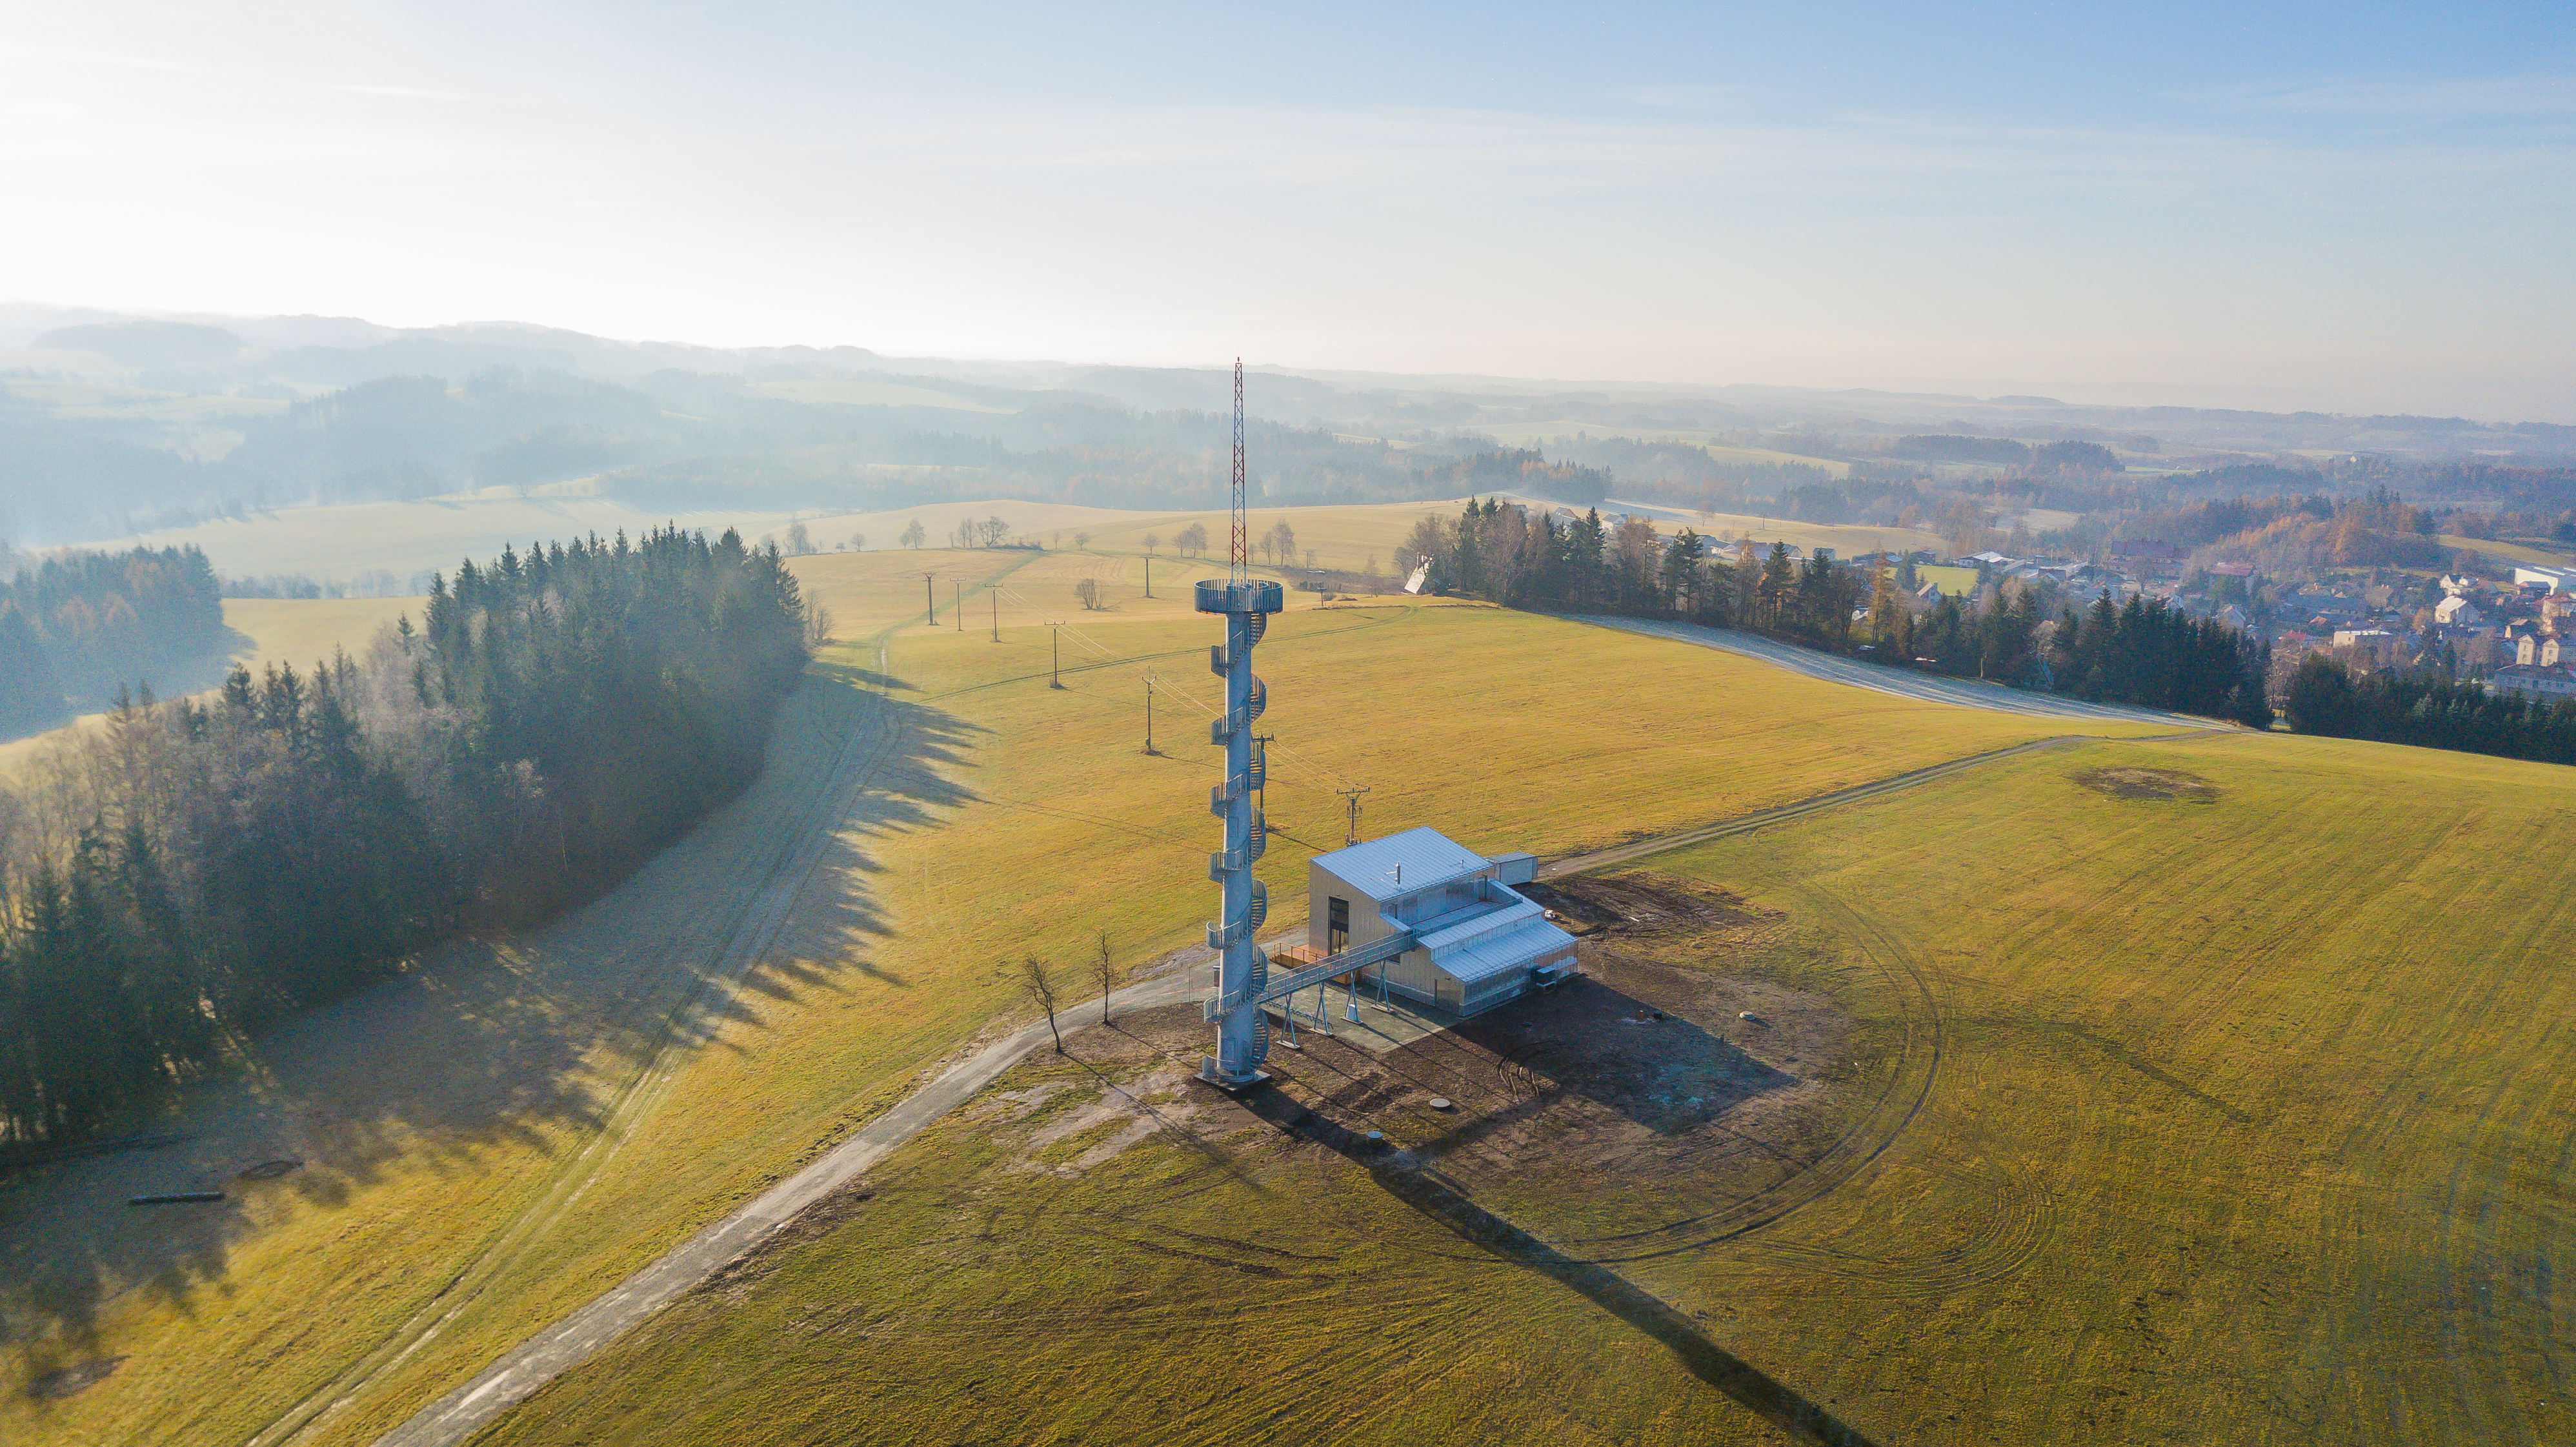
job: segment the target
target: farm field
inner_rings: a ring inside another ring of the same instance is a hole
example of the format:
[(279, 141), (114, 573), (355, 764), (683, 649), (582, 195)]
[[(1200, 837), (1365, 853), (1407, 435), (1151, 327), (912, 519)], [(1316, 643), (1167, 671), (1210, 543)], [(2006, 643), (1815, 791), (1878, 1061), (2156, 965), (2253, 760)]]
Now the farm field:
[(1925, 582), (1937, 584), (1945, 595), (1965, 598), (1976, 591), (1978, 575), (1976, 569), (1937, 565), (1918, 565), (1916, 571), (1918, 578)]
[[(1850, 462), (1761, 448), (1706, 441), (1679, 432), (1641, 436), (1639, 440), (1652, 443), (1676, 443), (1697, 448), (1722, 461), (1776, 465), (1797, 465), (1817, 468), (1839, 479), (1850, 475)], [(1620, 424), (1560, 420), (1536, 423), (1507, 423), (1497, 426), (1480, 426), (1477, 430), (1509, 445), (1543, 447), (1584, 434), (1617, 435)]]
[(1024, 532), (1065, 531), (1137, 515), (1068, 505), (997, 501), (940, 504), (878, 513), (788, 513), (750, 509), (675, 514), (643, 509), (569, 485), (519, 492), (492, 488), (457, 497), (279, 509), (81, 546), (198, 546), (221, 574), (243, 576), (296, 575), (345, 580), (379, 569), (404, 579), (427, 569), (451, 573), (461, 558), (494, 556), (504, 545), (624, 530), (631, 536), (668, 523), (715, 534), (734, 526), (750, 539), (782, 534), (792, 521), (803, 520), (824, 550), (865, 532), (871, 550), (891, 550), (908, 521), (920, 519), (934, 548), (944, 543), (959, 520), (999, 515)]
[[(754, 541), (783, 535), (792, 522), (804, 522), (824, 557), (860, 536), (870, 552), (897, 552), (897, 540), (910, 521), (922, 522), (931, 551), (941, 551), (959, 521), (1001, 517), (1017, 535), (1038, 538), (1052, 550), (1078, 550), (1085, 534), (1092, 552), (1141, 554), (1147, 534), (1159, 536), (1158, 565), (1180, 566), (1171, 537), (1195, 521), (1221, 540), (1228, 524), (1225, 513), (1120, 511), (1065, 504), (986, 500), (866, 513), (788, 513), (742, 510), (672, 514), (648, 511), (571, 484), (519, 492), (495, 488), (447, 498), (282, 509), (136, 536), (133, 546), (199, 546), (219, 573), (237, 576), (299, 575), (344, 581), (382, 570), (404, 580), (426, 571), (452, 572), (460, 558), (494, 556), (503, 545), (622, 530), (634, 535), (667, 523), (717, 534), (730, 525)], [(1455, 517), (1466, 499), (1255, 510), (1249, 515), (1255, 537), (1283, 518), (1296, 530), (1300, 555), (1311, 548), (1322, 566), (1358, 571), (1372, 556), (1391, 575), (1394, 552), (1422, 516)], [(1938, 537), (1915, 530), (1814, 524), (1733, 514), (1692, 515), (1688, 521), (1700, 530), (1858, 552), (1885, 547), (1938, 547)]]
[[(1386, 573), (1393, 573), (1392, 555), (1422, 516), (1456, 519), (1467, 498), (1440, 501), (1285, 509), (1252, 509), (1248, 514), (1249, 531), (1256, 540), (1276, 521), (1285, 519), (1295, 531), (1300, 554), (1312, 548), (1321, 567), (1358, 571), (1372, 557)], [(1747, 515), (1682, 512), (1682, 521), (1659, 523), (1659, 530), (1669, 535), (1685, 524), (1707, 535), (1754, 536), (1765, 545), (1776, 539), (1804, 549), (1832, 546), (1845, 555), (1885, 548), (1942, 547), (1939, 536), (1913, 529), (1817, 524)], [(1167, 549), (1173, 532), (1194, 522), (1208, 527), (1211, 536), (1222, 538), (1228, 523), (1224, 513), (1167, 514), (1113, 527), (1094, 527), (1091, 546), (1096, 550), (1137, 551), (1148, 531), (1161, 536)]]
[[(2575, 788), (2565, 770), (2364, 744), (2244, 735), (2052, 749), (1656, 860), (1601, 885), (1656, 904), (1694, 892), (1713, 927), (1646, 926), (1586, 945), (1586, 966), (1613, 999), (1650, 1000), (1733, 1055), (1739, 1092), (1704, 1126), (1599, 1090), (1620, 1067), (1526, 1048), (1545, 1001), (1370, 1065), (1335, 1043), (1273, 1056), (1281, 1084), (1241, 1110), (1182, 1082), (1192, 1022), (1142, 1019), (1075, 1037), (1072, 1059), (1041, 1053), (789, 1234), (537, 1396), (479, 1441), (502, 1444), (1021, 1440), (1233, 1440), (1285, 1433), (1339, 1442), (1477, 1441), (2559, 1443), (2576, 1434), (2565, 1378), (2576, 1317), (2556, 1269), (2570, 1227), (2576, 1055), (2563, 895)], [(2498, 872), (2476, 839), (2513, 839), (2525, 867)], [(1383, 1128), (1402, 1158), (1356, 1139)], [(1722, 1148), (1728, 1122), (1758, 1151)]]
[(2505, 541), (2477, 539), (2451, 534), (2438, 534), (2435, 540), (2445, 547), (2475, 553), (2510, 562), (2538, 566), (2567, 567), (2571, 558), (2566, 551), (2547, 549), (2536, 545)]
[[(187, 1102), (188, 1143), (19, 1174), (0, 1200), (0, 1236), (52, 1269), (13, 1280), (6, 1305), (16, 1352), (0, 1382), (0, 1439), (49, 1442), (281, 1441), (300, 1422), (308, 1442), (366, 1442), (543, 1322), (568, 1310), (827, 1147), (952, 1053), (1021, 1012), (1007, 963), (1031, 952), (1078, 960), (1103, 932), (1131, 968), (1193, 941), (1205, 912), (1206, 788), (1217, 766), (1189, 697), (1208, 698), (1207, 621), (1129, 594), (1103, 615), (1071, 606), (1080, 557), (984, 551), (799, 559), (808, 591), (841, 614), (842, 636), (781, 720), (770, 770), (754, 788), (610, 896), (534, 935), (450, 950), (256, 1043), (257, 1082), (214, 1082)], [(2066, 729), (2062, 724), (1895, 700), (1787, 675), (1763, 665), (1530, 615), (1410, 602), (1374, 608), (1301, 606), (1280, 618), (1262, 649), (1273, 702), (1272, 879), (1292, 879), (1304, 851), (1339, 843), (1341, 782), (1367, 781), (1370, 831), (1430, 822), (1486, 847), (1562, 852), (1727, 816)], [(965, 631), (906, 625), (921, 567), (967, 585)], [(225, 1183), (235, 1198), (212, 1208), (124, 1212), (127, 1193)], [(30, 1396), (28, 1382), (112, 1358), (114, 1372), (73, 1396)], [(1144, 670), (1162, 675), (1156, 756), (1141, 753)], [(1003, 590), (1003, 643), (976, 627), (981, 585)], [(1457, 769), (1390, 768), (1422, 759), (1428, 716)], [(1049, 622), (1064, 620), (1064, 691), (1047, 688)], [(230, 1183), (267, 1158), (305, 1162), (275, 1182)], [(1656, 719), (1600, 707), (1611, 696), (1664, 699)], [(1033, 859), (1081, 872), (1080, 891), (1030, 869)], [(1423, 701), (1472, 697), (1480, 706), (1443, 713)]]

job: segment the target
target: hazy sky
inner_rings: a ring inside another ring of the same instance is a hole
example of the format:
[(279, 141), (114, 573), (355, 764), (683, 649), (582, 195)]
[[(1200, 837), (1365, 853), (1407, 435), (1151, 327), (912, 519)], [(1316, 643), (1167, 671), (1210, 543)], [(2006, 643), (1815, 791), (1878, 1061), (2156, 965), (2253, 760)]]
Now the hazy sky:
[(1992, 5), (1895, 10), (1813, 3), (1750, 7), (1294, 6), (390, 3), (0, 4), (0, 298), (142, 309), (353, 314), (405, 326), (507, 317), (638, 339), (833, 344), (955, 355), (1465, 371), (1531, 376), (2043, 389), (2068, 397), (2576, 418), (2576, 24), (2565, 0), (2520, 6)]

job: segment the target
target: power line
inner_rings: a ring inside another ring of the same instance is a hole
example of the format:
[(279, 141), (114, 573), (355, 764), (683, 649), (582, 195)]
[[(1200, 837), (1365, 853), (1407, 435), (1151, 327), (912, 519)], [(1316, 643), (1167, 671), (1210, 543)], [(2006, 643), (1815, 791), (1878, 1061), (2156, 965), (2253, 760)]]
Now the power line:
[(1356, 846), (1360, 841), (1359, 830), (1362, 811), (1361, 798), (1371, 789), (1364, 787), (1335, 790), (1338, 794), (1346, 799), (1348, 811), (1348, 830), (1344, 847)]

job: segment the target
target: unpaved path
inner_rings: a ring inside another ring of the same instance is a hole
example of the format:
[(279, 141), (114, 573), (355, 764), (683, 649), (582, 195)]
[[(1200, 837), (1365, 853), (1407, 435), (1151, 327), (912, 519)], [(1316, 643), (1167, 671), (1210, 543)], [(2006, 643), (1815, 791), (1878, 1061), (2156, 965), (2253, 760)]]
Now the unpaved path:
[[(1539, 878), (1553, 878), (1607, 867), (1694, 844), (1748, 832), (1850, 803), (1924, 784), (1975, 767), (2026, 753), (2060, 749), (2122, 736), (2069, 735), (2035, 741), (1960, 758), (1728, 820), (1547, 862), (1538, 869)], [(2122, 741), (2148, 742), (2235, 732), (2222, 726), (2209, 725), (2179, 733), (2128, 737)]]
[[(749, 1251), (822, 1199), (856, 1179), (937, 1119), (971, 1098), (1049, 1038), (1046, 1022), (1033, 1022), (955, 1066), (800, 1171), (519, 1346), (378, 1440), (377, 1447), (447, 1447), (467, 1441), (514, 1407)], [(1581, 620), (1744, 654), (1831, 681), (1929, 701), (2043, 716), (2192, 725), (2181, 737), (2226, 731), (2224, 727), (2182, 715), (2071, 701), (1878, 669), (1744, 635), (1637, 620)], [(1553, 861), (1539, 871), (1545, 879), (1615, 865), (1687, 845), (1741, 833), (1932, 781), (2008, 757), (2092, 741), (2093, 735), (2045, 739), (1957, 759), (1718, 823)], [(1172, 960), (1182, 966), (1112, 996), (1113, 1009), (1128, 1012), (1199, 997), (1203, 983), (1182, 952)]]
[(2212, 721), (2182, 714), (2115, 704), (2090, 703), (2072, 698), (1938, 676), (1839, 657), (1750, 634), (1679, 622), (1586, 616), (1575, 621), (1689, 643), (1767, 662), (1814, 678), (1912, 700), (2040, 717), (2107, 722), (2176, 724), (2208, 729)]
[[(528, 1340), (379, 1440), (379, 1447), (447, 1447), (467, 1440), (556, 1377), (578, 1365), (795, 1219), (804, 1210), (855, 1179), (951, 1109), (964, 1103), (1049, 1039), (1049, 1026), (1041, 1020), (1023, 1028), (961, 1063), (880, 1116), (795, 1175), (694, 1236), (577, 1311)], [(1124, 1013), (1195, 998), (1203, 991), (1199, 970), (1184, 968), (1113, 994), (1112, 1009)], [(1062, 1027), (1069, 1032), (1094, 1024), (1066, 1019)]]

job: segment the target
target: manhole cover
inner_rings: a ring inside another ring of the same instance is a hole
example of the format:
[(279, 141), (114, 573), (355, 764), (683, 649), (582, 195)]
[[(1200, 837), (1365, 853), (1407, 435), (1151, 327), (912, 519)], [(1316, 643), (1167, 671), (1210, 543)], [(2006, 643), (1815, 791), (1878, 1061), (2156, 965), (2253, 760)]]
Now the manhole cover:
[(1453, 1109), (1453, 1104), (1449, 1099), (1441, 1097), (1434, 1097), (1429, 1102), (1430, 1108), (1440, 1111), (1447, 1111)]

